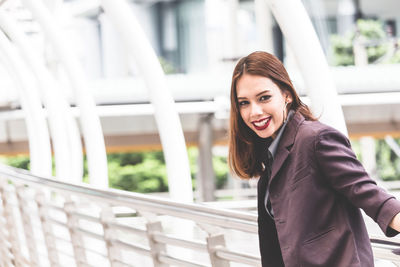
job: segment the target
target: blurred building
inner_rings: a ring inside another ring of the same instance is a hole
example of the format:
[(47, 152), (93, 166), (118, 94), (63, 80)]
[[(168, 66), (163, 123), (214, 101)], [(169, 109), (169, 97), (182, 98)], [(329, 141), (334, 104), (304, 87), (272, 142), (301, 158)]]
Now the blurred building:
[[(131, 6), (158, 56), (167, 74), (168, 85), (177, 104), (188, 143), (197, 143), (199, 128), (204, 117), (211, 123), (215, 142), (225, 143), (229, 108), (228, 98), (231, 72), (237, 59), (255, 50), (271, 51), (282, 59), (290, 72), (296, 86), (303, 96), (307, 94), (294, 59), (276, 23), (267, 8), (254, 1), (201, 0), (163, 1), (130, 1)], [(132, 73), (126, 49), (109, 20), (94, 1), (69, 0), (64, 2), (54, 1), (52, 7), (63, 26), (63, 32), (69, 39), (68, 47), (78, 55), (83, 66), (97, 105), (109, 151), (147, 148), (160, 145), (147, 91), (139, 73)], [(399, 133), (399, 104), (396, 92), (400, 91), (399, 65), (372, 65), (356, 67), (331, 67), (343, 106), (350, 134), (354, 136), (365, 134), (383, 135), (387, 133)], [(333, 34), (344, 34), (355, 29), (355, 21), (359, 18), (381, 20), (388, 33), (386, 38), (397, 38), (400, 34), (400, 3), (395, 0), (385, 0), (378, 2), (355, 0), (303, 0), (304, 4), (312, 20), (328, 59), (332, 61), (329, 37)], [(26, 151), (27, 145), (23, 116), (18, 109), (19, 103), (12, 83), (3, 68), (0, 91), (2, 109), (0, 131), (0, 148), (5, 153)], [(40, 29), (26, 9), (16, 4), (4, 5), (25, 29), (37, 51), (42, 54), (53, 73), (61, 81), (66, 81), (65, 74), (59, 66)], [(65, 92), (74, 106), (73, 97), (65, 82)]]

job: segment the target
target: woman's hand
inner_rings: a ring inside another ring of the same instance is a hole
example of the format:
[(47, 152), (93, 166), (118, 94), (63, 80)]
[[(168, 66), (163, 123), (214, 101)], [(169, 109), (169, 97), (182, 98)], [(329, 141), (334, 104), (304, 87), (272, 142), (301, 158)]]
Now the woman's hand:
[(396, 214), (390, 223), (389, 226), (393, 229), (399, 232), (400, 232), (400, 213)]

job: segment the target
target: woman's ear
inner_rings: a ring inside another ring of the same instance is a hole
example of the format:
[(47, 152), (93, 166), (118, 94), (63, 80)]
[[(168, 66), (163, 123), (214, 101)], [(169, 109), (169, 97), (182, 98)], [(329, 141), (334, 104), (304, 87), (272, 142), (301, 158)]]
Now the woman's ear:
[(285, 98), (285, 102), (289, 104), (292, 103), (292, 97), (290, 93), (289, 92), (285, 92), (284, 94)]

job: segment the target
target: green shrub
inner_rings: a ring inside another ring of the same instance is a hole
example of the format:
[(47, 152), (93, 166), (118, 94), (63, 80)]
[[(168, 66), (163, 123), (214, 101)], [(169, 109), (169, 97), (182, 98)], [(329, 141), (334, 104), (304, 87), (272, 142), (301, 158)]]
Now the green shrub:
[[(394, 152), (386, 143), (385, 140), (376, 140), (377, 162), (377, 169), (378, 175), (381, 179), (386, 181), (395, 180), (400, 180), (400, 159)], [(400, 139), (396, 139), (396, 143), (400, 145)]]
[(374, 63), (383, 59), (383, 63), (400, 63), (400, 53), (398, 51), (391, 55), (390, 46), (394, 47), (393, 40), (389, 39), (384, 30), (384, 26), (382, 22), (378, 20), (363, 20), (361, 19), (357, 21), (356, 28), (344, 35), (338, 35), (336, 34), (331, 36), (332, 51), (333, 57), (333, 64), (339, 66), (355, 65), (354, 59), (353, 44), (358, 37), (365, 42), (367, 55), (368, 59), (368, 63)]
[[(108, 171), (110, 187), (130, 191), (143, 193), (156, 192), (164, 192), (168, 191), (168, 186), (167, 173), (164, 156), (162, 151), (148, 151), (144, 152), (122, 153), (107, 154), (108, 166)], [(228, 169), (225, 157), (215, 156), (212, 160), (216, 176), (216, 186), (219, 190), (226, 184), (228, 173)], [(198, 149), (191, 146), (188, 150), (188, 154), (190, 166), (193, 189), (195, 189), (195, 179), (197, 171), (197, 167)], [(29, 169), (29, 156), (16, 156), (14, 157), (8, 157), (3, 160), (7, 164), (18, 168)], [(86, 156), (84, 158), (84, 173), (83, 182), (89, 182)]]
[(14, 167), (23, 169), (28, 170), (30, 169), (30, 159), (28, 155), (18, 155), (16, 156), (6, 157), (2, 160), (4, 164), (6, 164)]

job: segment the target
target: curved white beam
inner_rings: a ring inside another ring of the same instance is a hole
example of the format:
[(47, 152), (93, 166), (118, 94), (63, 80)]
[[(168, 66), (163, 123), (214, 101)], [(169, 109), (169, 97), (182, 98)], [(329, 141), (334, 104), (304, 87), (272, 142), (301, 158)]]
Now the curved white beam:
[(29, 141), (30, 163), (30, 169), (32, 173), (39, 176), (50, 177), (52, 174), (52, 163), (50, 139), (45, 116), (40, 99), (35, 88), (29, 83), (30, 77), (29, 71), (22, 61), (9, 40), (1, 30), (0, 32), (0, 57), (3, 59), (7, 66), (6, 70), (9, 72), (11, 77), (13, 78), (17, 88), (21, 107), (25, 114), (25, 120)]
[(22, 32), (16, 23), (4, 11), (0, 11), (0, 26), (7, 34), (17, 46), (26, 63), (35, 75), (37, 79), (38, 83), (48, 114), (50, 130), (52, 137), (56, 167), (56, 174), (59, 178), (73, 182), (81, 182), (83, 173), (83, 161), (82, 146), (79, 132), (75, 120), (70, 111), (69, 105), (64, 97), (60, 87), (53, 78), (45, 66), (43, 62), (29, 44), (29, 40)]
[(149, 91), (151, 101), (154, 106), (156, 123), (159, 131), (165, 157), (167, 169), (170, 197), (178, 201), (189, 202), (193, 202), (193, 195), (189, 164), (186, 147), (181, 124), (174, 105), (174, 101), (166, 85), (165, 75), (162, 69), (158, 59), (152, 47), (126, 1), (102, 0), (102, 6), (106, 14), (114, 24), (122, 39), (128, 48), (128, 52), (133, 59), (135, 64), (143, 77)]
[(259, 40), (259, 44), (260, 50), (266, 51), (272, 53), (273, 51), (273, 22), (272, 15), (267, 4), (265, 0), (255, 0), (254, 2), (255, 14), (256, 24)]
[(108, 175), (107, 160), (104, 139), (101, 126), (100, 121), (95, 108), (95, 103), (89, 92), (84, 72), (75, 55), (73, 54), (68, 46), (68, 41), (59, 33), (62, 28), (58, 25), (56, 17), (52, 16), (42, 1), (32, 0), (22, 0), (21, 2), (32, 12), (35, 18), (40, 24), (48, 40), (66, 71), (69, 78), (70, 83), (73, 90), (76, 102), (80, 109), (80, 123), (85, 143), (88, 164), (89, 178), (89, 183), (97, 187), (104, 188), (108, 188)]
[(336, 128), (347, 135), (347, 130), (342, 109), (338, 99), (337, 92), (324, 54), (315, 31), (301, 0), (266, 0), (268, 3), (290, 47), (294, 53), (295, 58), (304, 79), (308, 95), (311, 101), (311, 108), (316, 116), (321, 115), (320, 119), (330, 125)]
[(227, 3), (228, 7), (226, 12), (228, 13), (228, 30), (227, 28), (228, 34), (228, 39), (229, 45), (225, 47), (227, 54), (228, 59), (233, 60), (239, 56), (239, 47), (238, 20), (239, 0), (228, 0)]

